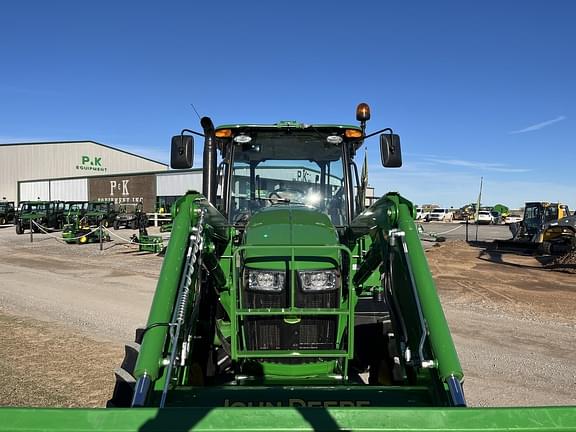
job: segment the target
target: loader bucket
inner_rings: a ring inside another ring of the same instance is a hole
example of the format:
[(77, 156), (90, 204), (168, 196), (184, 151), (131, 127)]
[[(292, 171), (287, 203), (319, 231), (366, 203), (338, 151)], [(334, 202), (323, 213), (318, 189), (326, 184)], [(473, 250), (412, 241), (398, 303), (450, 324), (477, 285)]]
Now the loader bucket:
[(6, 408), (0, 409), (0, 431), (55, 431), (59, 432), (76, 431), (207, 431), (329, 431), (345, 430), (366, 431), (549, 431), (576, 431), (576, 408), (567, 407), (513, 408), (464, 408), (460, 409), (428, 408), (417, 409), (403, 408), (354, 408), (350, 407), (308, 408), (299, 407), (283, 408), (245, 408), (179, 408), (156, 409), (151, 408), (106, 410), (102, 409), (36, 409)]

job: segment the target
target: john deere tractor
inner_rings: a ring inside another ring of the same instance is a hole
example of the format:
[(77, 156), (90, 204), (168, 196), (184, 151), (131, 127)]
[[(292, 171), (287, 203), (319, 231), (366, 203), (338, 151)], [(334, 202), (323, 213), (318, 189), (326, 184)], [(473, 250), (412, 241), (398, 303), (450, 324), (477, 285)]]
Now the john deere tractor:
[(355, 115), (360, 124), (309, 124), (287, 121), (267, 125), (233, 124), (215, 127), (210, 117), (201, 118), (202, 132), (186, 130), (172, 139), (171, 168), (179, 169), (192, 167), (195, 135), (204, 138), (202, 191), (190, 191), (172, 207), (173, 228), (146, 326), (136, 331), (135, 341), (126, 345), (126, 357), (116, 372), (116, 384), (107, 409), (0, 410), (0, 429), (83, 430), (267, 430), (493, 430), (576, 430), (575, 407), (484, 409), (467, 408), (462, 386), (463, 374), (414, 223), (415, 207), (398, 193), (388, 193), (365, 210), (355, 155), (368, 138), (379, 136), (382, 165), (387, 168), (401, 167), (400, 138), (388, 128), (366, 133), (370, 112), (368, 105), (360, 104)]

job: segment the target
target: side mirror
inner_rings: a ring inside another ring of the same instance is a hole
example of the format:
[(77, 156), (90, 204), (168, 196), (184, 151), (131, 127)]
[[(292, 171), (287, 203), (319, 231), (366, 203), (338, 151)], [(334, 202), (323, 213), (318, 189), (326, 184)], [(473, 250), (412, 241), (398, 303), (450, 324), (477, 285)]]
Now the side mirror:
[(194, 140), (192, 135), (178, 135), (172, 137), (171, 144), (171, 161), (170, 166), (174, 169), (184, 169), (191, 168), (193, 164), (193, 160)]
[(400, 140), (399, 135), (395, 134), (380, 134), (380, 145), (381, 157), (382, 165), (387, 168), (396, 168), (402, 166), (402, 158), (401, 153)]

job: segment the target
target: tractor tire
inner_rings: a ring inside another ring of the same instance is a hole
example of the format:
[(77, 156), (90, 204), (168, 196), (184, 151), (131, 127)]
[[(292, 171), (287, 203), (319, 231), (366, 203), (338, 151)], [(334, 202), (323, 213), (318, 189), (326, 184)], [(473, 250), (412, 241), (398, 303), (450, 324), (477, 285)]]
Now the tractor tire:
[(140, 347), (145, 329), (139, 328), (136, 331), (135, 341), (125, 344), (125, 355), (120, 367), (115, 370), (116, 381), (112, 397), (107, 401), (106, 408), (130, 408), (136, 381), (133, 375), (137, 359), (140, 351)]
[(135, 220), (130, 221), (128, 224), (128, 229), (129, 228), (133, 230), (138, 228), (137, 223), (137, 221)]
[(19, 222), (18, 222), (15, 224), (16, 234), (20, 235), (24, 233), (24, 229), (21, 223)]
[(6, 223), (6, 218), (4, 217), (0, 217), (0, 225), (5, 225)]

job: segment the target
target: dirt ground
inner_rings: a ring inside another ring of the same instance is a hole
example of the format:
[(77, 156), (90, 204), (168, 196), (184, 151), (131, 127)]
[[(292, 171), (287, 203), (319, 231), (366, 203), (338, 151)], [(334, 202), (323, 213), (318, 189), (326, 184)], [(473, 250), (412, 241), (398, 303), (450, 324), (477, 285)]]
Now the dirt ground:
[[(30, 245), (25, 238), (2, 229), (0, 233), (0, 313), (0, 405), (27, 406), (102, 407), (110, 396), (113, 383), (113, 370), (121, 361), (123, 354), (122, 341), (132, 338), (133, 329), (145, 322), (161, 263), (161, 257), (139, 253), (132, 247), (114, 247), (100, 253), (97, 245), (62, 245), (47, 237)], [(550, 270), (534, 257), (498, 253), (471, 246), (462, 241), (453, 241), (427, 250), (431, 271), (436, 281), (466, 377), (464, 389), (470, 406), (576, 405), (576, 287), (574, 274)]]
[(551, 270), (551, 259), (498, 252), (484, 244), (473, 247), (463, 241), (447, 242), (427, 251), (429, 264), (437, 286), (466, 377), (464, 388), (469, 404), (473, 406), (505, 406), (576, 405), (576, 399), (576, 278), (567, 268)]

